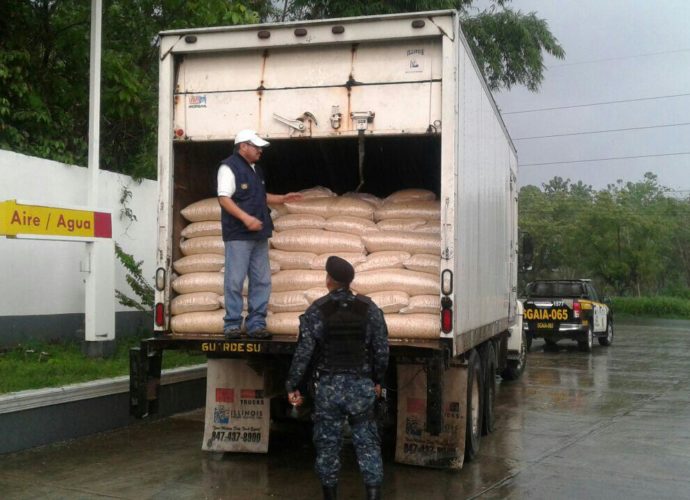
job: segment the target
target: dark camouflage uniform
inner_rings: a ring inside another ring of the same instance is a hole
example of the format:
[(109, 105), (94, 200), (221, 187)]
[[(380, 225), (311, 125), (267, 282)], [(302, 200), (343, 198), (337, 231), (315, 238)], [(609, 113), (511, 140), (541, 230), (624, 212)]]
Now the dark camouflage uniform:
[[(378, 429), (372, 413), (375, 402), (374, 385), (383, 381), (388, 362), (388, 332), (381, 310), (372, 303), (368, 310), (366, 340), (372, 353), (373, 367), (367, 361), (361, 372), (366, 375), (320, 373), (315, 395), (314, 426), (313, 438), (317, 453), (315, 468), (323, 486), (332, 486), (336, 484), (340, 467), (340, 453), (345, 419), (349, 418), (353, 441), (360, 470), (367, 485), (381, 485), (383, 478), (383, 470)], [(300, 318), (300, 335), (286, 384), (287, 392), (293, 392), (303, 378), (318, 345), (323, 342), (324, 320), (322, 312), (316, 305), (312, 305)], [(339, 289), (329, 294), (335, 300), (354, 300), (354, 296), (348, 289)], [(316, 371), (327, 369), (323, 364), (324, 359), (315, 359)]]

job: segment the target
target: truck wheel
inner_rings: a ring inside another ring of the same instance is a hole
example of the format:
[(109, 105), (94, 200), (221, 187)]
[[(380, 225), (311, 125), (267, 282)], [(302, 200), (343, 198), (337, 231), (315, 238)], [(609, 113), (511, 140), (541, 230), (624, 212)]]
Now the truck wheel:
[(557, 342), (553, 340), (546, 338), (544, 338), (544, 350), (549, 351), (557, 351), (558, 349)]
[(475, 458), (479, 450), (481, 433), (482, 414), (484, 390), (483, 389), (483, 377), (481, 361), (479, 355), (475, 349), (471, 350), (468, 358), (467, 377), (466, 429), (465, 446), (465, 460), (469, 462)]
[(613, 340), (614, 333), (613, 330), (613, 326), (610, 320), (607, 320), (607, 327), (606, 336), (602, 337), (598, 337), (598, 341), (600, 345), (605, 346), (609, 346), (612, 344)]
[(511, 381), (519, 379), (523, 372), (526, 364), (527, 352), (525, 340), (525, 335), (523, 332), (523, 342), (518, 359), (511, 359), (507, 360), (505, 369), (501, 372), (501, 376), (504, 380)]
[(578, 341), (578, 346), (580, 351), (587, 352), (591, 352), (593, 344), (593, 328), (591, 322), (588, 328), (586, 340), (582, 341)]
[(484, 378), (484, 400), (482, 426), (482, 435), (487, 435), (495, 430), (495, 414), (494, 409), (496, 390), (496, 367), (497, 369), (495, 349), (492, 342), (488, 342), (483, 352)]

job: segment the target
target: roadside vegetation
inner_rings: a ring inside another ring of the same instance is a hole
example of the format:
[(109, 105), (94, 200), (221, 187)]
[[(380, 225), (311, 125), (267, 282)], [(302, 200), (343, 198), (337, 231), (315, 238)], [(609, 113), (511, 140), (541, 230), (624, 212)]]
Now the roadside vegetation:
[(658, 296), (656, 297), (617, 297), (613, 298), (612, 303), (613, 311), (616, 316), (620, 315), (642, 317), (666, 318), (671, 319), (690, 319), (690, 299), (678, 297)]

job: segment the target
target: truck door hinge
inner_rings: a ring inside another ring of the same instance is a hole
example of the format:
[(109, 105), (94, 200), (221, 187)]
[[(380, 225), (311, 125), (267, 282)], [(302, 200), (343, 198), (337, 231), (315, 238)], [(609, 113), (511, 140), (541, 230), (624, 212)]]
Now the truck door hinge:
[(273, 118), (289, 127), (293, 130), (300, 132), (304, 132), (306, 130), (306, 126), (305, 121), (311, 121), (315, 126), (319, 126), (317, 120), (313, 114), (309, 111), (305, 111), (301, 116), (295, 119), (290, 119), (277, 114), (273, 112)]

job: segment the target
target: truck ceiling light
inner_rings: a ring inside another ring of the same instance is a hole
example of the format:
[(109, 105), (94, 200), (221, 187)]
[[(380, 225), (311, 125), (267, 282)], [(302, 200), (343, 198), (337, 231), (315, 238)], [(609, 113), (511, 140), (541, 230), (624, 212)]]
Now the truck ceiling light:
[(414, 28), (423, 28), (425, 25), (425, 21), (420, 19), (419, 19), (412, 21), (411, 26)]
[(441, 279), (441, 290), (444, 295), (450, 295), (453, 291), (453, 274), (451, 270), (447, 269), (442, 272)]
[(193, 35), (189, 35), (185, 36), (185, 42), (188, 43), (192, 44), (197, 42), (197, 36)]
[(267, 39), (271, 37), (270, 31), (266, 30), (262, 30), (258, 32), (257, 35), (259, 39)]
[(296, 28), (294, 31), (294, 35), (298, 37), (302, 37), (307, 35), (307, 29), (303, 28)]
[(163, 303), (156, 303), (155, 308), (155, 324), (160, 327), (164, 326), (164, 307)]
[(165, 287), (165, 276), (166, 272), (164, 268), (161, 267), (156, 270), (155, 281), (156, 289), (159, 291), (163, 291)]
[(337, 26), (333, 26), (331, 30), (333, 34), (340, 34), (344, 33), (345, 29), (344, 26), (340, 25), (335, 25)]

